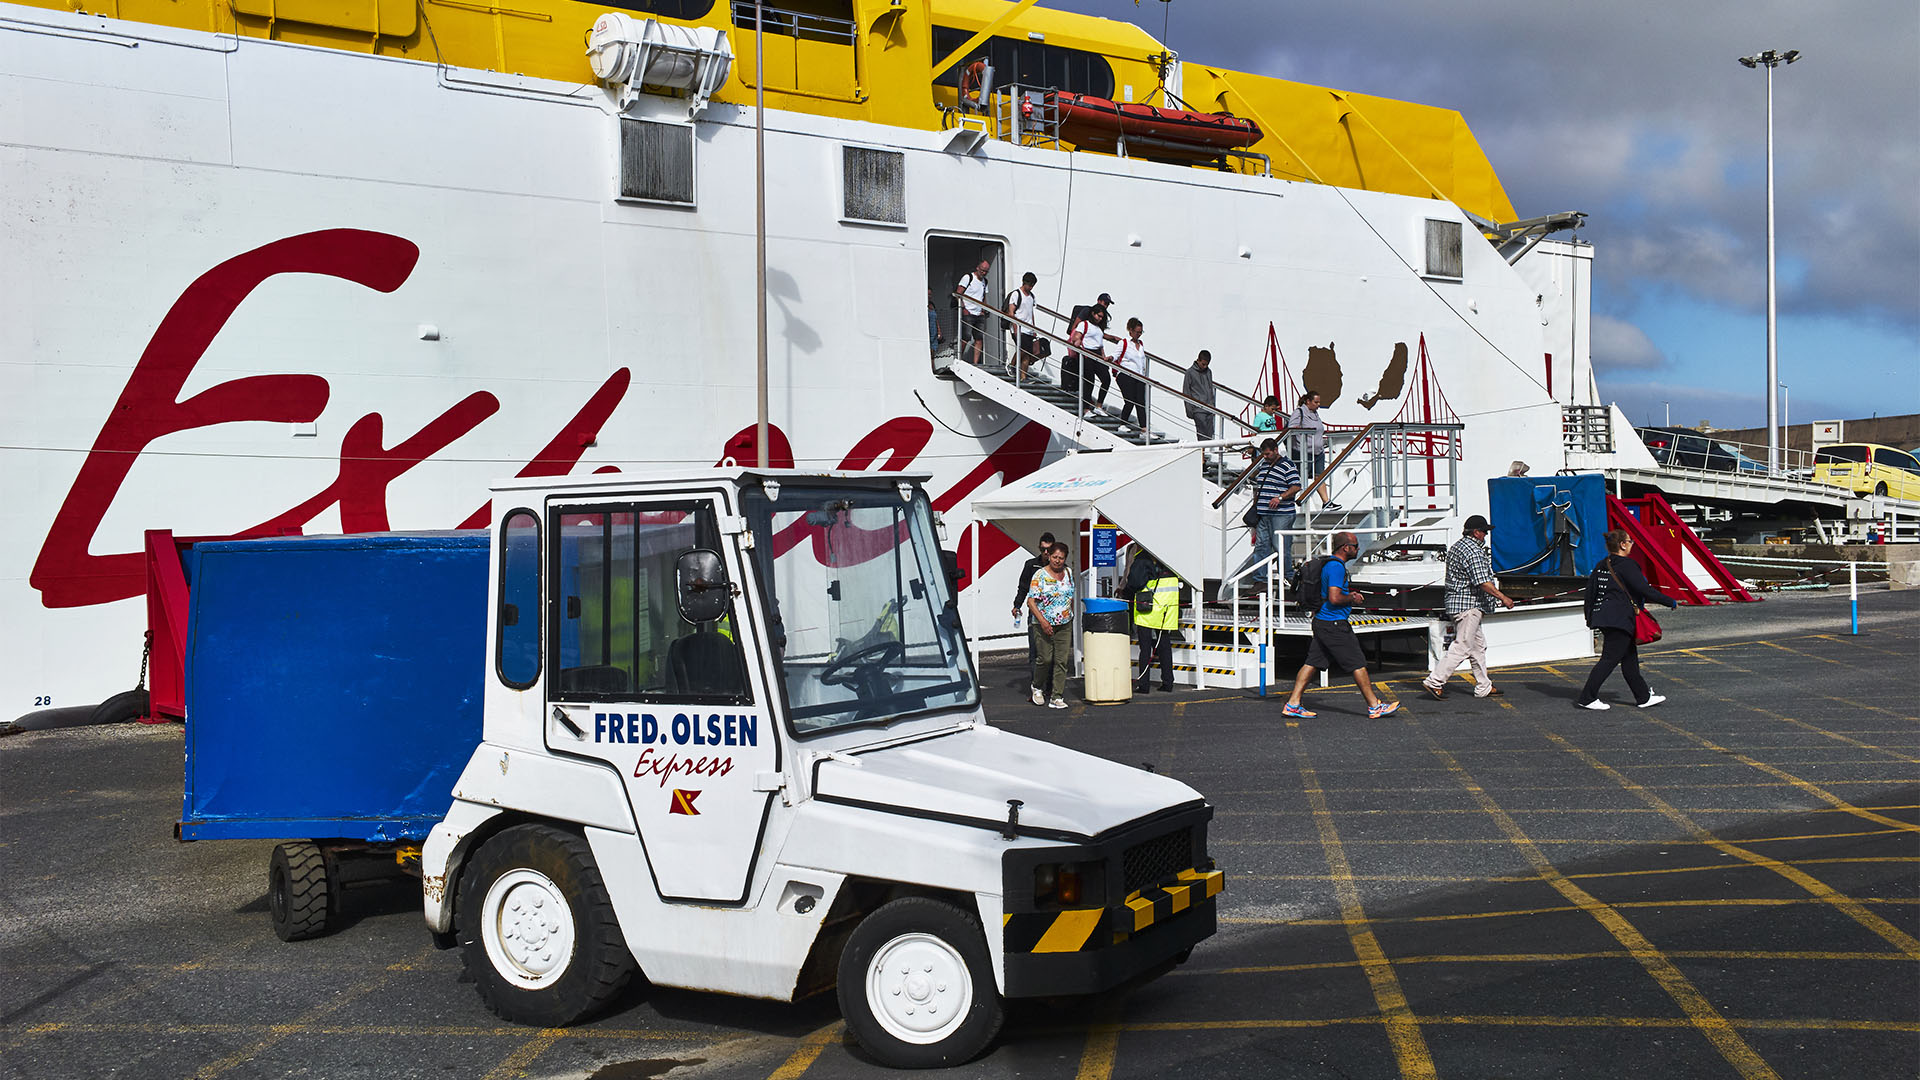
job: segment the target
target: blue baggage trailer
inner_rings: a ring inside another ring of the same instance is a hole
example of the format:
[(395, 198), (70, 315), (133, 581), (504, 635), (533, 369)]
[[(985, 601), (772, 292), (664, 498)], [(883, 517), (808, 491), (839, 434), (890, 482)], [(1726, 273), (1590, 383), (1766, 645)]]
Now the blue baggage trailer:
[(185, 673), (185, 766), (179, 839), (279, 839), (269, 866), (269, 912), (278, 936), (291, 941), (323, 933), (346, 893), (409, 870), (419, 842), (448, 809), (454, 784), (481, 736), (487, 612), (488, 532), (474, 530), (257, 539), (198, 543), (184, 557), (190, 598)]

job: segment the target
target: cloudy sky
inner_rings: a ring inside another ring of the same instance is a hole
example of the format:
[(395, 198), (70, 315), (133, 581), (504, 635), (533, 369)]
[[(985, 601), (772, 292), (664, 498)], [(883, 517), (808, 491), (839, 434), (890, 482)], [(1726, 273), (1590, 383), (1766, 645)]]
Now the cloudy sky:
[(1457, 109), (1475, 130), (1521, 217), (1574, 209), (1591, 215), (1581, 237), (1596, 246), (1593, 350), (1603, 395), (1620, 403), (1635, 423), (1659, 423), (1669, 402), (1674, 422), (1735, 427), (1765, 423), (1765, 72), (1741, 67), (1736, 58), (1769, 49), (1804, 53), (1774, 75), (1779, 370), (1794, 421), (1920, 412), (1920, 4), (1913, 0), (1625, 0), (1573, 3), (1532, 0), (1348, 0), (1339, 4), (1231, 0), (1043, 0), (1049, 6), (1129, 20), (1160, 36), (1187, 60)]

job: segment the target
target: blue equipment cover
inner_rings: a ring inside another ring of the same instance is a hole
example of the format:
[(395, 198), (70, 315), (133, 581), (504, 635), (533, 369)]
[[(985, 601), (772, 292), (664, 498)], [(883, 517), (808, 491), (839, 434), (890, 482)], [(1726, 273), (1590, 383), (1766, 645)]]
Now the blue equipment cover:
[(277, 538), (197, 543), (186, 556), (191, 584), (186, 676), (184, 804), (178, 834), (182, 840), (230, 838), (420, 840), (449, 809), (453, 785), (482, 735), (482, 682), (492, 667), (485, 653), (488, 604), (488, 532), (478, 531)]
[(1518, 572), (1551, 575), (1562, 573), (1558, 531), (1563, 528), (1571, 546), (1573, 576), (1585, 577), (1605, 554), (1603, 537), (1607, 527), (1605, 479), (1599, 472), (1541, 477), (1501, 477), (1488, 480), (1492, 562), (1496, 574)]

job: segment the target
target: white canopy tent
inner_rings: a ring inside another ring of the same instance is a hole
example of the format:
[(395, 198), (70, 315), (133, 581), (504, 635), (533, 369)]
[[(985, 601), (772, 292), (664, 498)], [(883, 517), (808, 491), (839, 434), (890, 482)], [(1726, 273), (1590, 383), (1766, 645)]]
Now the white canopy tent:
[(1205, 488), (1200, 471), (1200, 450), (1188, 447), (1076, 452), (988, 495), (971, 499), (971, 511), (976, 520), (990, 522), (1030, 550), (1043, 532), (1052, 531), (1058, 536), (1076, 535), (1079, 521), (1106, 517), (1190, 585), (1200, 586), (1206, 570), (1203, 521), (1207, 511)]

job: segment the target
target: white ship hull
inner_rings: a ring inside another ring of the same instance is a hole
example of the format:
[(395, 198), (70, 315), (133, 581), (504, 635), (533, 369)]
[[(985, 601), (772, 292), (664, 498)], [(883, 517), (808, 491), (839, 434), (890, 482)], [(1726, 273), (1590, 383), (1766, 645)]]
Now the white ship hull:
[[(655, 462), (718, 463), (756, 414), (752, 114), (714, 105), (698, 122), (695, 209), (616, 201), (617, 115), (606, 93), (395, 60), (0, 6), (0, 502), (0, 717), (96, 701), (132, 685), (140, 664), (143, 530), (205, 536), (296, 525), (306, 531), (447, 528), (484, 521), (487, 481), (527, 470), (583, 473)], [(1484, 479), (1520, 457), (1549, 472), (1561, 462), (1560, 402), (1587, 402), (1585, 249), (1546, 244), (1512, 268), (1468, 226), (1461, 281), (1419, 275), (1425, 218), (1465, 219), (1450, 203), (993, 143), (968, 156), (946, 152), (943, 134), (777, 112), (768, 116), (771, 416), (799, 465), (925, 469), (962, 553), (967, 502), (1067, 448), (1042, 429), (960, 395), (930, 364), (925, 303), (929, 234), (971, 236), (1004, 245), (1006, 270), (1036, 272), (1042, 302), (1063, 310), (1104, 290), (1147, 325), (1148, 347), (1181, 363), (1208, 347), (1219, 383), (1252, 392), (1272, 324), (1296, 378), (1311, 346), (1335, 346), (1347, 387), (1326, 414), (1336, 424), (1391, 418), (1397, 401), (1361, 408), (1397, 344), (1425, 339), (1439, 385), (1465, 422), (1462, 511), (1485, 509)], [(839, 159), (844, 144), (905, 150), (907, 227), (882, 228), (841, 221)], [(983, 611), (1001, 613), (1013, 589), (1005, 546), (983, 542)], [(684, 120), (684, 102), (643, 98), (638, 109)]]

